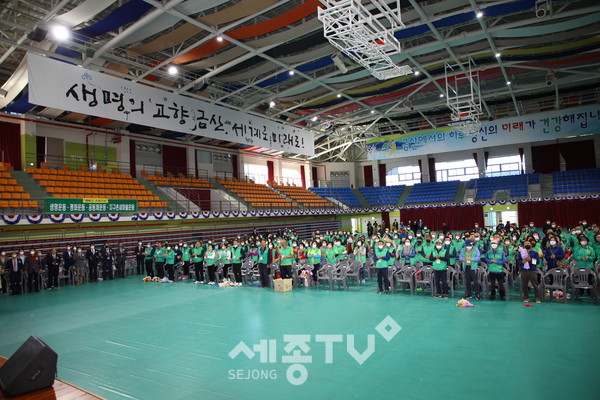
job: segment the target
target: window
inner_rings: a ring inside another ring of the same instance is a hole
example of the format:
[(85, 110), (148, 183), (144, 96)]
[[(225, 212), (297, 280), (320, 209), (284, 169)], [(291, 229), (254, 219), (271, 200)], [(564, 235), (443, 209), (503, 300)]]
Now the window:
[(265, 165), (248, 164), (244, 164), (244, 173), (246, 177), (252, 180), (258, 184), (266, 184), (268, 176), (268, 167)]
[(386, 186), (399, 185), (413, 185), (421, 182), (421, 173), (419, 168), (417, 164), (417, 166), (413, 166), (397, 167), (392, 169), (387, 172), (386, 181)]
[(485, 173), (485, 177), (495, 177), (500, 176), (519, 175), (521, 172), (521, 161), (519, 155), (512, 156), (506, 156), (490, 158), (488, 161)]
[(289, 184), (298, 186), (302, 186), (301, 175), (299, 170), (287, 168), (282, 168), (282, 176), (280, 180), (282, 184)]
[(438, 182), (449, 181), (467, 181), (471, 179), (479, 178), (479, 171), (474, 159), (465, 159), (467, 160), (435, 163), (436, 173), (436, 178)]

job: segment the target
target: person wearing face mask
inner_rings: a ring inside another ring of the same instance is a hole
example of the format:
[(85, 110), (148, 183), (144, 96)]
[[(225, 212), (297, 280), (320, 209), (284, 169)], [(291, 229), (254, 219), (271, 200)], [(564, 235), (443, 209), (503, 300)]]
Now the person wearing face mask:
[(397, 254), (396, 252), (396, 248), (394, 242), (390, 239), (388, 239), (385, 243), (386, 249), (388, 250), (390, 258), (389, 257), (388, 263), (388, 267), (393, 267), (396, 261)]
[(312, 241), (310, 247), (306, 253), (308, 265), (309, 264), (313, 266), (312, 274), (312, 278), (315, 283), (317, 283), (317, 272), (321, 266), (321, 258), (323, 254), (322, 250), (318, 246), (317, 241)]
[(596, 255), (597, 261), (600, 261), (600, 233), (596, 233), (593, 237), (594, 238), (589, 241), (589, 245), (593, 248)]
[(479, 268), (480, 252), (478, 248), (474, 246), (473, 242), (470, 240), (465, 241), (465, 247), (460, 251), (459, 260), (461, 261), (464, 273), (465, 285), (465, 299), (469, 299), (472, 297), (473, 287), (474, 285), (476, 299), (481, 300), (481, 287), (477, 274)]
[(219, 254), (219, 251), (216, 251), (219, 255), (219, 260), (223, 263), (223, 267), (222, 271), (224, 281), (225, 279), (229, 280), (228, 274), (231, 269), (232, 263), (232, 257), (231, 248), (228, 242), (223, 244)]
[(62, 252), (63, 266), (64, 270), (68, 273), (70, 269), (74, 262), (73, 257), (73, 251), (71, 248), (71, 246), (67, 245), (66, 250)]
[(233, 245), (230, 251), (231, 251), (232, 262), (233, 272), (235, 279), (235, 286), (242, 286), (242, 274), (241, 269), (243, 260), (246, 256), (246, 252), (244, 250), (239, 244), (238, 240), (234, 240)]
[(536, 298), (536, 303), (540, 303), (540, 297), (537, 278), (537, 269), (540, 265), (540, 260), (539, 253), (534, 250), (530, 241), (526, 240), (523, 245), (517, 249), (517, 262), (520, 270), (521, 282), (521, 288), (523, 296), (523, 302), (529, 302), (529, 283), (532, 284)]
[[(167, 245), (166, 249), (163, 254), (165, 260), (164, 267), (166, 271), (166, 282), (172, 282), (176, 279), (174, 275), (174, 265), (176, 261), (177, 254), (175, 250), (171, 245)], [(165, 279), (162, 280), (165, 281)]]
[(334, 249), (336, 253), (336, 257), (338, 262), (344, 260), (347, 254), (347, 251), (346, 246), (343, 245), (340, 239), (336, 239), (334, 246)]
[(74, 260), (73, 266), (75, 269), (75, 284), (80, 285), (84, 283), (85, 277), (85, 271), (86, 257), (81, 248), (78, 248), (73, 255), (73, 262)]
[(542, 232), (546, 234), (549, 229), (552, 229), (552, 224), (550, 220), (548, 218), (542, 228)]
[(416, 263), (416, 253), (412, 243), (410, 239), (406, 238), (401, 249), (399, 253), (399, 258), (403, 260), (404, 265), (409, 265), (414, 266)]
[(548, 244), (544, 251), (544, 257), (547, 263), (548, 269), (557, 268), (562, 268), (566, 266), (562, 263), (565, 257), (565, 252), (564, 250), (558, 241), (557, 237), (551, 234), (548, 238)]
[(434, 285), (436, 293), (435, 297), (441, 297), (448, 298), (447, 269), (449, 258), (448, 250), (443, 245), (442, 241), (437, 241), (431, 254), (432, 264), (434, 271)]
[(140, 241), (134, 248), (134, 254), (136, 261), (136, 274), (139, 275), (143, 273), (144, 267), (145, 256), (144, 253), (144, 247), (142, 242)]
[(22, 290), (22, 277), (25, 272), (24, 267), (22, 260), (18, 257), (18, 253), (15, 251), (13, 251), (10, 258), (6, 262), (4, 266), (5, 273), (8, 277), (9, 285), (9, 293), (13, 295), (21, 294)]
[(113, 270), (114, 252), (110, 247), (108, 242), (105, 242), (103, 247), (101, 251), (101, 256), (103, 267), (103, 280), (113, 279)]
[(589, 245), (588, 238), (584, 235), (579, 236), (579, 246), (576, 246), (573, 253), (573, 256), (576, 262), (576, 267), (581, 268), (586, 268), (593, 269), (596, 256), (594, 249)]
[(147, 243), (145, 247), (143, 252), (144, 258), (144, 264), (146, 272), (146, 275), (152, 278), (155, 276), (154, 273), (154, 257), (155, 251), (156, 249), (150, 244), (152, 243)]
[(260, 279), (262, 288), (269, 288), (269, 283), (270, 265), (272, 262), (271, 253), (269, 248), (267, 245), (267, 241), (263, 239), (260, 244), (257, 250), (258, 256), (258, 266)]
[(359, 274), (359, 285), (365, 283), (366, 273), (367, 249), (363, 243), (361, 239), (359, 239), (356, 244), (354, 248), (353, 253), (355, 258), (355, 262), (360, 263)]
[(59, 287), (58, 277), (59, 273), (59, 267), (60, 261), (57, 250), (56, 248), (53, 248), (46, 256), (44, 260), (46, 267), (48, 271), (48, 280), (47, 287), (49, 290)]
[(159, 279), (163, 279), (165, 275), (164, 274), (164, 269), (167, 251), (166, 247), (163, 247), (161, 242), (158, 242), (153, 256), (154, 258), (156, 271), (155, 272), (155, 276), (159, 278)]
[(215, 249), (212, 244), (208, 244), (205, 254), (204, 259), (205, 257), (205, 265), (207, 269), (209, 280), (208, 284), (213, 286), (216, 282), (216, 271), (217, 253)]
[(490, 291), (490, 300), (494, 300), (496, 292), (496, 284), (498, 285), (500, 296), (500, 300), (505, 301), (506, 299), (506, 294), (504, 284), (503, 266), (506, 261), (505, 253), (499, 248), (499, 243), (495, 241), (491, 243), (490, 250), (485, 254), (484, 259), (488, 266), (491, 293)]
[(25, 261), (25, 270), (27, 271), (28, 281), (28, 292), (34, 291), (39, 292), (42, 287), (42, 278), (41, 274), (44, 269), (44, 263), (43, 255), (41, 251), (35, 251), (35, 249), (31, 249)]
[(425, 265), (431, 265), (432, 261), (431, 255), (435, 247), (435, 245), (432, 240), (430, 235), (426, 235), (425, 240), (422, 244), (421, 248), (417, 252), (418, 256), (419, 256), (417, 261), (421, 261)]
[(387, 295), (389, 292), (390, 284), (388, 276), (388, 262), (390, 258), (389, 252), (385, 245), (383, 241), (380, 240), (374, 250), (373, 258), (376, 264), (377, 271), (378, 289), (378, 294), (385, 292)]
[(127, 253), (125, 248), (122, 242), (119, 242), (117, 247), (115, 250), (115, 263), (116, 267), (117, 277), (124, 278), (126, 277), (125, 272), (125, 265)]
[(274, 262), (279, 262), (280, 267), (281, 275), (283, 279), (292, 279), (292, 269), (291, 269), (294, 259), (293, 251), (291, 247), (289, 247), (286, 240), (282, 240), (281, 247), (278, 252), (278, 256)]
[(333, 243), (329, 242), (329, 244), (328, 242), (326, 248), (324, 251), (324, 259), (325, 257), (327, 263), (333, 266), (337, 265), (337, 253), (336, 251)]
[(89, 278), (88, 278), (90, 282), (96, 282), (98, 279), (98, 263), (100, 259), (100, 252), (97, 251), (94, 244), (92, 242), (89, 249), (87, 250), (85, 255), (88, 263), (89, 274)]
[(180, 247), (181, 255), (181, 261), (183, 264), (183, 271), (182, 280), (186, 280), (191, 278), (190, 272), (191, 258), (192, 260), (191, 248), (190, 248), (188, 243), (187, 242), (183, 242), (181, 248)]
[(204, 260), (205, 248), (200, 241), (197, 241), (193, 247), (189, 252), (190, 254), (190, 262), (192, 262), (194, 266), (195, 280), (195, 284), (204, 284)]

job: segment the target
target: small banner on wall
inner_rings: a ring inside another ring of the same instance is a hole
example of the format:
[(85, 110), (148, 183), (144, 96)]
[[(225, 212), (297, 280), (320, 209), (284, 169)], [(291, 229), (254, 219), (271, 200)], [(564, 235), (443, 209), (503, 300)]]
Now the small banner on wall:
[(35, 104), (132, 123), (239, 143), (246, 144), (310, 156), (314, 155), (314, 136), (311, 131), (286, 125), (184, 96), (117, 78), (112, 76), (33, 54), (28, 54), (29, 92), (29, 101)]
[(400, 135), (393, 135), (370, 139), (367, 143), (367, 152), (369, 160), (380, 160), (447, 152), (458, 151), (469, 149), (552, 140), (569, 137), (600, 133), (600, 104), (580, 107), (495, 120), (482, 122), (479, 134), (472, 136), (465, 136), (449, 127), (412, 132)]
[(106, 199), (84, 198), (79, 199), (69, 198), (47, 198), (45, 204), (45, 213), (52, 213), (78, 214), (83, 213), (119, 213), (117, 212), (133, 213), (137, 212), (137, 200), (131, 199)]

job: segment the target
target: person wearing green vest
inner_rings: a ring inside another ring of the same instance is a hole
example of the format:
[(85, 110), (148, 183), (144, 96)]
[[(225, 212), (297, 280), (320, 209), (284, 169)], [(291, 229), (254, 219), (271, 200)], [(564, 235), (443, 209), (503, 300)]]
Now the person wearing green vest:
[(329, 242), (328, 242), (326, 248), (324, 252), (324, 256), (328, 264), (335, 266), (337, 263), (337, 253), (333, 245), (333, 243)]
[(242, 267), (242, 263), (246, 256), (246, 252), (244, 250), (239, 244), (238, 240), (234, 240), (233, 245), (230, 250), (231, 254), (231, 259), (235, 281), (234, 286), (242, 286), (242, 273), (241, 269)]
[(593, 248), (588, 244), (588, 238), (582, 234), (579, 238), (579, 246), (576, 246), (573, 252), (573, 256), (576, 262), (576, 267), (581, 268), (585, 268), (594, 269), (594, 262), (596, 255)]
[(195, 245), (190, 252), (191, 256), (191, 260), (194, 264), (195, 278), (195, 284), (204, 284), (204, 273), (203, 262), (204, 248), (199, 240)]
[(184, 242), (181, 246), (181, 261), (183, 261), (183, 279), (186, 279), (191, 278), (190, 273), (190, 266), (192, 258), (192, 253), (188, 243)]
[(209, 279), (209, 285), (214, 285), (216, 281), (216, 273), (217, 253), (212, 244), (209, 244), (207, 248), (206, 252), (204, 256), (205, 261), (205, 265), (207, 268)]
[(596, 257), (596, 261), (600, 261), (600, 233), (596, 233), (593, 238), (593, 239), (590, 240), (590, 245), (593, 249)]
[(448, 298), (447, 269), (449, 258), (449, 253), (448, 249), (444, 248), (441, 241), (437, 241), (435, 244), (431, 254), (432, 265), (434, 270), (434, 284), (436, 293), (435, 297), (441, 297)]
[(162, 247), (162, 243), (158, 241), (157, 246), (154, 255), (156, 271), (156, 275), (158, 278), (163, 279), (164, 277), (164, 273), (165, 257), (166, 249)]
[(416, 252), (411, 241), (408, 237), (404, 240), (404, 244), (399, 251), (398, 258), (403, 260), (404, 265), (409, 265), (414, 266), (416, 263)]
[(396, 251), (397, 251), (392, 240), (390, 239), (389, 238), (385, 244), (390, 256), (390, 258), (388, 261), (388, 267), (393, 267), (396, 261)]
[(263, 239), (260, 243), (260, 245), (257, 250), (257, 259), (261, 284), (261, 288), (269, 288), (269, 270), (272, 258), (271, 257), (271, 251), (267, 245), (267, 241)]
[(313, 268), (312, 273), (312, 278), (315, 283), (317, 283), (317, 272), (321, 266), (321, 262), (322, 252), (318, 245), (317, 241), (312, 241), (310, 248), (306, 251), (307, 261), (308, 264), (312, 265)]
[(474, 247), (473, 243), (470, 239), (465, 242), (465, 247), (461, 250), (459, 258), (463, 265), (465, 284), (465, 299), (470, 299), (472, 295), (472, 287), (474, 282), (476, 298), (479, 300), (481, 299), (481, 286), (479, 281), (477, 278), (477, 274), (480, 258), (480, 253), (477, 247)]
[(232, 261), (231, 248), (229, 242), (225, 242), (221, 247), (220, 262), (224, 263), (223, 264), (223, 270), (222, 268), (223, 276), (223, 280), (228, 280), (228, 274), (230, 270)]
[(334, 249), (336, 253), (336, 257), (338, 261), (342, 261), (345, 259), (347, 252), (346, 246), (343, 245), (341, 239), (337, 239), (335, 242)]
[(496, 291), (496, 282), (498, 285), (501, 301), (506, 301), (506, 294), (504, 284), (503, 266), (506, 261), (505, 253), (499, 248), (499, 243), (495, 242), (491, 242), (491, 249), (485, 254), (484, 259), (488, 266), (489, 278), (491, 287), (490, 300), (494, 300)]
[(420, 257), (419, 261), (421, 261), (425, 264), (429, 265), (431, 264), (433, 260), (431, 258), (432, 251), (434, 250), (435, 246), (431, 239), (431, 236), (427, 235), (425, 241), (422, 245), (421, 250), (419, 253)]
[(153, 263), (154, 265), (154, 255), (155, 249), (150, 245), (152, 244), (148, 243), (144, 251), (144, 262), (147, 274), (149, 277), (153, 278), (154, 276)]
[(177, 254), (173, 248), (169, 245), (168, 245), (165, 252), (164, 251), (165, 263), (165, 268), (167, 272), (167, 281), (170, 282), (174, 281), (175, 277), (174, 276), (174, 265), (176, 261), (176, 258)]
[(281, 240), (281, 247), (278, 252), (279, 253), (277, 259), (274, 261), (279, 262), (280, 267), (281, 275), (283, 279), (292, 279), (292, 265), (294, 260), (293, 249), (289, 247), (286, 240)]
[(374, 250), (373, 258), (376, 264), (377, 269), (378, 291), (378, 295), (384, 292), (387, 294), (389, 293), (390, 285), (388, 274), (388, 262), (390, 258), (389, 251), (384, 245), (383, 241), (377, 241), (377, 245)]
[(367, 254), (367, 248), (363, 244), (362, 240), (359, 239), (356, 244), (354, 249), (355, 261), (360, 263), (361, 266), (359, 270), (359, 279), (361, 284), (365, 282)]

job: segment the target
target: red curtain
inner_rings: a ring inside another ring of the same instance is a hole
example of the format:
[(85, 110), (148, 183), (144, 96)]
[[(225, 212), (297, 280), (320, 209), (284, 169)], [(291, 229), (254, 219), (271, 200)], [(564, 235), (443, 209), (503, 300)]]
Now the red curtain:
[(317, 167), (312, 167), (312, 183), (313, 187), (318, 187), (318, 172)]
[(380, 186), (386, 186), (386, 181), (387, 173), (386, 164), (378, 164), (379, 185)]
[(136, 176), (136, 169), (135, 144), (135, 140), (131, 139), (129, 141), (129, 152), (130, 172), (131, 176), (135, 178)]
[(274, 172), (274, 165), (273, 161), (267, 161), (268, 175), (268, 182), (273, 182), (275, 181)]
[(21, 161), (21, 150), (20, 129), (20, 125), (6, 122), (0, 122), (0, 161), (5, 162), (9, 162), (15, 170), (22, 170)]
[(559, 146), (559, 151), (565, 160), (566, 166), (566, 170), (572, 170), (592, 168), (596, 168), (596, 163), (595, 146), (593, 140), (585, 140), (587, 141), (582, 141), (566, 143), (561, 143)]
[(405, 222), (422, 219), (428, 228), (434, 230), (438, 230), (442, 229), (442, 223), (446, 223), (451, 230), (463, 230), (472, 229), (475, 223), (479, 223), (480, 226), (483, 226), (484, 222), (482, 205), (469, 205), (467, 206), (458, 206), (438, 207), (403, 209), (400, 210), (401, 220)]
[(558, 144), (550, 144), (552, 145), (536, 146), (531, 148), (532, 154), (532, 158), (533, 172), (538, 173), (550, 173), (560, 170), (560, 158), (559, 153), (560, 149)]
[(367, 187), (373, 187), (373, 170), (371, 165), (366, 165), (363, 167), (364, 175), (364, 186)]
[(234, 178), (238, 179), (240, 178), (239, 173), (238, 156), (237, 154), (233, 154), (231, 157), (233, 170), (233, 174)]
[(40, 136), (36, 136), (36, 166), (39, 168), (41, 165), (41, 163), (46, 161), (46, 137)]
[(184, 147), (182, 147), (163, 145), (162, 148), (163, 166), (163, 170), (165, 174), (169, 172), (175, 175), (181, 172), (187, 176), (187, 149)]
[(600, 199), (587, 199), (581, 200), (578, 199), (574, 200), (546, 201), (519, 203), (518, 208), (519, 225), (523, 225), (533, 221), (536, 227), (542, 227), (548, 219), (555, 221), (562, 227), (577, 225), (581, 220), (586, 219), (590, 224), (600, 222)]

